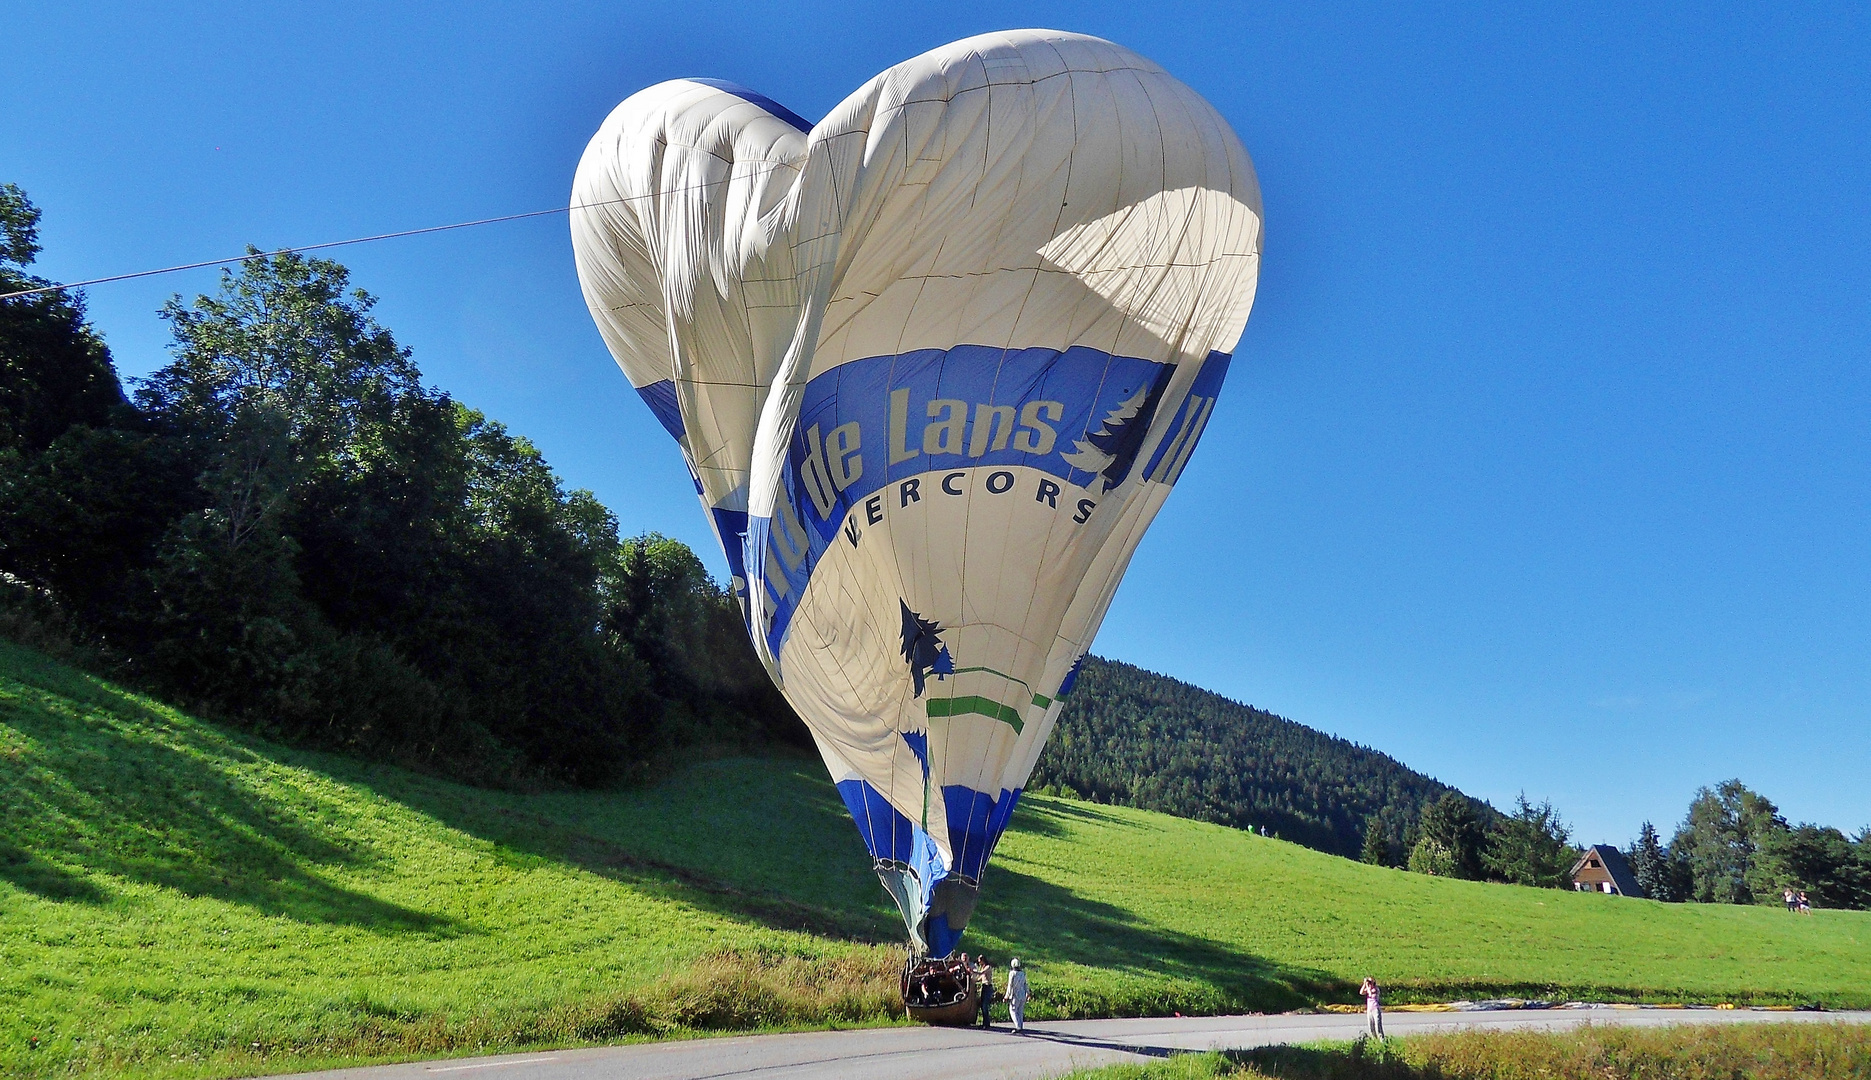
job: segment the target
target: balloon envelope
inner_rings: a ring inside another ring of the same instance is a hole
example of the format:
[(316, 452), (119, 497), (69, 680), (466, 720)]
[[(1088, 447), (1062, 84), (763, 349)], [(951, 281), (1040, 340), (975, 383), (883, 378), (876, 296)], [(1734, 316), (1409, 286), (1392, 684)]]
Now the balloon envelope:
[(585, 152), (574, 183), (572, 229), (580, 281), (593, 316), (621, 368), (680, 446), (726, 554), (757, 654), (809, 728), (919, 952), (948, 956), (974, 908), (984, 870), (1141, 535), (1179, 478), (1208, 421), (1253, 299), (1263, 231), (1258, 187), (1249, 158), (1227, 123), (1197, 94), (1139, 55), (1100, 39), (1053, 31), (1011, 31), (959, 41), (883, 71), (814, 126), (744, 87), (706, 79), (669, 81), (631, 96), (610, 115)]

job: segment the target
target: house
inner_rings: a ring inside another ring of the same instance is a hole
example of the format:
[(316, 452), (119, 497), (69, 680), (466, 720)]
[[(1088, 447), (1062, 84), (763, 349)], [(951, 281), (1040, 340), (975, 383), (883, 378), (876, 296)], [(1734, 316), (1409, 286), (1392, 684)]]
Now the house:
[(1596, 845), (1586, 849), (1574, 865), (1569, 875), (1576, 891), (1589, 891), (1642, 898), (1646, 894), (1637, 882), (1621, 852), (1612, 845)]

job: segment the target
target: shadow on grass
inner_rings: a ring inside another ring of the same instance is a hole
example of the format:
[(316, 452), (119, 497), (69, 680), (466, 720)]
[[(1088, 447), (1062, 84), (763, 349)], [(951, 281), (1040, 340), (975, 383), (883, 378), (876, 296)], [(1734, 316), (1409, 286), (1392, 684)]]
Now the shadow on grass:
[[(602, 821), (587, 829), (549, 813), (550, 803), (497, 792), (482, 793), (382, 765), (287, 751), (153, 708), (101, 681), (16, 651), (6, 667), (27, 689), (0, 691), (0, 878), (45, 899), (85, 903), (109, 901), (107, 874), (304, 921), (354, 924), (378, 931), (450, 932), (456, 924), (332, 884), (321, 869), (369, 869), (379, 858), (359, 837), (370, 833), (338, 803), (269, 768), (271, 761), (307, 764), (487, 841), (512, 857), (563, 861), (728, 918), (863, 943), (895, 944), (902, 933), (880, 890), (869, 904), (855, 881), (800, 872), (826, 859), (844, 859), (857, 850), (854, 828), (829, 784), (773, 783), (739, 806), (730, 775), (722, 798), (695, 798), (693, 769), (650, 791), (657, 808), (625, 829)], [(998, 868), (989, 873), (984, 906), (974, 919), (1037, 963), (1068, 962), (1121, 976), (1114, 984), (1049, 994), (1042, 984), (1039, 1001), (1061, 1016), (1291, 1008), (1346, 989), (1321, 972), (1278, 964), (1223, 944), (1149, 923), (1128, 910), (1012, 869)], [(1103, 808), (1046, 801), (1021, 814), (1025, 831), (1059, 830), (1072, 820), (1115, 821)], [(663, 806), (685, 821), (683, 844), (632, 841)]]
[(1062, 839), (1069, 836), (1070, 822), (1098, 826), (1136, 827), (1134, 819), (1126, 819), (1099, 804), (1068, 802), (1058, 798), (1041, 795), (1024, 794), (1014, 815), (1012, 831), (1053, 839)]
[[(1021, 943), (1023, 963), (1033, 969), (1037, 1000), (1071, 1016), (1161, 1014), (1172, 1012), (1280, 1011), (1302, 1007), (1349, 992), (1342, 980), (1320, 970), (1275, 962), (1217, 941), (1146, 922), (1128, 910), (1008, 867), (991, 870), (988, 898), (975, 919), (989, 918), (998, 936)], [(1090, 991), (1052, 990), (1044, 985), (1044, 966), (1048, 961), (1070, 963), (1147, 980), (1173, 980), (1176, 984), (1136, 997), (1126, 995), (1102, 1000)]]
[[(821, 896), (816, 903), (791, 887), (804, 861), (863, 858), (853, 825), (830, 785), (764, 785), (755, 804), (727, 815), (718, 799), (698, 808), (687, 795), (696, 769), (682, 770), (649, 794), (666, 793), (670, 814), (682, 814), (685, 848), (622, 834), (593, 835), (546, 811), (550, 806), (496, 798), (464, 799), (453, 785), (391, 770), (353, 767), (344, 775), (452, 827), (519, 853), (560, 860), (735, 920), (870, 944), (898, 944), (903, 931), (879, 887), (875, 906), (861, 906), (844, 897)], [(1350, 994), (1352, 986), (1321, 971), (1280, 964), (1215, 941), (1147, 922), (1130, 911), (1014, 869), (996, 866), (986, 876), (983, 905), (970, 922), (1018, 944), (1029, 962), (1067, 962), (1134, 978), (1129, 987), (1110, 991), (1041, 989), (1040, 1000), (1052, 1014), (1078, 1016), (1291, 1009)], [(1121, 819), (1100, 808), (1048, 802), (1019, 814), (1023, 831), (1064, 830), (1067, 817), (1107, 823)], [(853, 860), (854, 871), (869, 880), (868, 868)]]
[[(726, 918), (865, 944), (897, 945), (902, 927), (892, 910), (812, 902), (785, 888), (800, 861), (832, 856), (824, 851), (830, 839), (846, 840), (861, 853), (854, 827), (834, 794), (817, 801), (804, 799), (747, 811), (733, 830), (716, 821), (704, 834), (718, 845), (738, 845), (739, 874), (722, 873), (702, 860), (651, 854), (652, 845), (628, 846), (531, 806), (506, 806), (502, 795), (491, 792), (480, 798), (462, 798), (456, 784), (391, 769), (360, 768), (333, 761), (334, 772), (447, 825), (521, 855), (560, 861)], [(699, 822), (688, 816), (684, 828), (696, 832)], [(876, 899), (887, 900), (879, 887)]]
[(374, 862), (331, 823), (328, 803), (308, 814), (310, 798), (284, 785), (269, 785), (265, 774), (228, 767), (266, 761), (240, 737), (191, 721), (180, 721), (109, 685), (16, 649), (4, 646), (7, 672), (22, 684), (0, 691), (0, 880), (46, 900), (95, 904), (111, 900), (110, 890), (95, 875), (108, 875), (246, 906), (266, 914), (312, 923), (339, 923), (383, 931), (449, 932), (454, 923), (333, 884), (316, 873), (322, 867), (359, 868)]

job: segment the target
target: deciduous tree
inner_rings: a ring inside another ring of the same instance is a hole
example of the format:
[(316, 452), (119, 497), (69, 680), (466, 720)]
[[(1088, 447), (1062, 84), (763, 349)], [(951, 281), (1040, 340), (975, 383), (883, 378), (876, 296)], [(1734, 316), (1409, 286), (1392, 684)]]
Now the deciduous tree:
[[(42, 450), (74, 423), (102, 427), (124, 400), (107, 348), (87, 322), (82, 297), (64, 291), (0, 300), (0, 454), (17, 453), (12, 470)], [(27, 272), (39, 252), (38, 229), (41, 213), (16, 184), (0, 184), (0, 294), (51, 284)]]

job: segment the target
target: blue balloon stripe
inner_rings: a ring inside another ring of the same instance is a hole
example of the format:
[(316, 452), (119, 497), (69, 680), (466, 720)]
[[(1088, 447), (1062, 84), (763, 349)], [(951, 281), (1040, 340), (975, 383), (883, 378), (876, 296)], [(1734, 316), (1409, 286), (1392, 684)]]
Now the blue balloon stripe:
[(1054, 507), (1081, 513), (1129, 475), (1174, 365), (1108, 354), (1088, 347), (1008, 349), (968, 344), (853, 360), (818, 375), (805, 388), (797, 426), (781, 470), (775, 517), (752, 520), (745, 557), (749, 586), (766, 588), (771, 620), (758, 629), (776, 656), (817, 561), (850, 521), (873, 522), (894, 508), (886, 502), (922, 498), (925, 480), (932, 496), (936, 486), (983, 468), (1019, 465), (1055, 477)]
[(954, 856), (954, 872), (978, 882), (994, 845), (1007, 823), (1017, 794), (1003, 789), (998, 797), (960, 785), (943, 787), (943, 792), (951, 851)]
[(964, 928), (951, 927), (946, 913), (930, 918), (925, 925), (924, 933), (932, 957), (941, 958), (950, 956), (960, 943)]
[(876, 788), (863, 780), (847, 779), (838, 782), (836, 786), (872, 857), (877, 859), (911, 863), (915, 855), (914, 824), (893, 807)]
[(747, 578), (745, 564), (745, 542), (749, 524), (747, 512), (714, 507), (710, 512), (731, 573), (731, 585), (738, 596), (744, 597)]
[(1179, 478), (1181, 470), (1191, 455), (1215, 403), (1231, 362), (1231, 354), (1211, 352), (1193, 382), (1189, 392), (1166, 428), (1166, 432), (1144, 473), (1145, 479), (1173, 485)]
[(767, 96), (730, 81), (710, 78), (689, 78), (688, 81), (711, 87), (733, 95), (751, 103), (758, 105), (803, 133), (809, 133), (814, 126), (802, 117)]
[(650, 408), (658, 421), (671, 436), (679, 441), (684, 437), (685, 431), (675, 385), (672, 380), (664, 380), (641, 387), (634, 388)]

